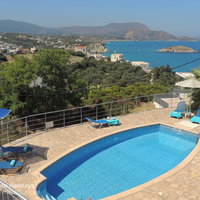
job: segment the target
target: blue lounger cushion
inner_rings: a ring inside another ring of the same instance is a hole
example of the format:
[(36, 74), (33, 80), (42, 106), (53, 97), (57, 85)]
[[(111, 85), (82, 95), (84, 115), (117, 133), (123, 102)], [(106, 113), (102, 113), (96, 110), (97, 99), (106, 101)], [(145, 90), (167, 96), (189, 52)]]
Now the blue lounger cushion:
[(181, 117), (182, 119), (182, 112), (174, 111), (173, 110), (170, 114), (170, 117), (175, 117), (180, 119)]
[(14, 166), (11, 165), (11, 162), (7, 161), (0, 161), (0, 169), (15, 169), (19, 167), (22, 167), (23, 166), (23, 162), (17, 161), (16, 161)]
[(109, 122), (107, 120), (103, 119), (95, 120), (90, 118), (86, 118), (84, 119), (88, 120), (88, 121), (92, 127), (93, 126), (95, 125), (93, 124), (98, 124), (99, 126), (100, 129), (104, 123), (105, 124), (109, 125)]
[(7, 152), (18, 153), (23, 153), (30, 152), (34, 149), (33, 148), (26, 145), (27, 146), (21, 147), (3, 147), (3, 152)]
[(200, 125), (200, 117), (196, 116), (193, 117), (189, 120), (194, 123), (199, 123)]
[(186, 108), (186, 105), (184, 101), (182, 101), (177, 104), (177, 108), (173, 111), (170, 113), (170, 117), (174, 117), (179, 119), (182, 118), (182, 115)]
[(200, 108), (198, 108), (197, 112), (198, 113), (189, 120), (194, 123), (199, 123), (200, 125)]
[(11, 160), (10, 162), (10, 166), (15, 166), (16, 162), (16, 160)]
[(109, 122), (107, 120), (101, 119), (100, 120), (96, 120), (95, 123), (103, 124), (107, 124)]
[(24, 146), (23, 148), (23, 152), (27, 152), (29, 148), (29, 146)]
[(90, 122), (93, 122), (99, 124), (107, 124), (108, 122), (108, 121), (104, 119), (96, 120), (89, 118), (84, 118)]

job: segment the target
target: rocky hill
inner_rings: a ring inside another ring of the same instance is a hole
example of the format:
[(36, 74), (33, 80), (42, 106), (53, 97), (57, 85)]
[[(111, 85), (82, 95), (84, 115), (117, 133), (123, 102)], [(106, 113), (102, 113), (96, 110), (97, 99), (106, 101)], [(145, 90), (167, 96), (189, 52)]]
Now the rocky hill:
[(181, 46), (172, 46), (174, 47), (163, 48), (165, 49), (156, 50), (159, 52), (166, 52), (181, 53), (198, 53), (198, 51), (193, 49), (189, 47)]
[(130, 30), (135, 30), (143, 32), (145, 31), (149, 31), (149, 28), (145, 25), (140, 23), (134, 22), (132, 23), (111, 23), (107, 25), (103, 26), (89, 27), (83, 27), (79, 26), (69, 27), (60, 28), (59, 31), (64, 32), (70, 34), (86, 35), (95, 36), (112, 37), (119, 38), (123, 39), (126, 33)]
[[(140, 40), (138, 41), (145, 40), (181, 40), (183, 39), (167, 33), (167, 32), (163, 31), (157, 31), (151, 30), (145, 25), (141, 23), (134, 22), (128, 23), (111, 23), (107, 25), (103, 26), (90, 26), (86, 27), (80, 26), (62, 27), (58, 28), (48, 28), (39, 26), (29, 23), (25, 22), (21, 22), (10, 20), (0, 20), (0, 32), (13, 32), (17, 33), (36, 34), (64, 34), (92, 36), (96, 36), (101, 37), (105, 39), (118, 39), (125, 40), (123, 39), (134, 40)], [(187, 40), (194, 40), (194, 38), (187, 38)]]

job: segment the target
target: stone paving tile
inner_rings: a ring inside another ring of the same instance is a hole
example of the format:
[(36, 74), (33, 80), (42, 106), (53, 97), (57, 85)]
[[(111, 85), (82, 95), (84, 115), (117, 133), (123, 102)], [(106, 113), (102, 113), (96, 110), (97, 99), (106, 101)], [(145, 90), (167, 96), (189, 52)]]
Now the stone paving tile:
[[(30, 169), (27, 173), (21, 174), (17, 174), (13, 176), (5, 176), (1, 175), (0, 179), (10, 185), (30, 200), (34, 200), (41, 199), (36, 194), (35, 189), (37, 185), (37, 177), (33, 174), (38, 168), (44, 165), (48, 161), (50, 161), (64, 152), (81, 144), (82, 143), (90, 141), (93, 139), (105, 136), (115, 132), (118, 132), (124, 129), (133, 128), (139, 126), (156, 123), (162, 123), (176, 127), (179, 120), (170, 118), (169, 114), (172, 109), (159, 109), (161, 110), (156, 110), (136, 113), (118, 117), (123, 125), (98, 129), (94, 129), (88, 126), (88, 124), (79, 125), (58, 129), (51, 130), (45, 133), (38, 134), (37, 136), (30, 138), (18, 143), (17, 145), (28, 143), (49, 148), (47, 156), (47, 160), (40, 161), (35, 158), (33, 164), (29, 164)], [(144, 188), (139, 191), (132, 193), (120, 198), (116, 197), (109, 199), (128, 200), (196, 200), (200, 200), (200, 152), (198, 152), (192, 160), (184, 167), (177, 172), (165, 178), (154, 184)], [(199, 133), (200, 131), (200, 127), (192, 129), (192, 131)], [(184, 130), (191, 130), (186, 127), (183, 127)]]

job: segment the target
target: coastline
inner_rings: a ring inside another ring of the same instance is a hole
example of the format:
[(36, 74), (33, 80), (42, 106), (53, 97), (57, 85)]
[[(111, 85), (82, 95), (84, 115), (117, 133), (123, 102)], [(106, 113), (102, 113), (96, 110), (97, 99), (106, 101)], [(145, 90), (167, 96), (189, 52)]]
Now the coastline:
[(112, 39), (108, 40), (102, 40), (103, 45), (104, 43), (115, 42), (196, 42), (200, 41), (199, 39), (193, 40), (125, 40), (121, 39), (123, 40), (115, 39), (117, 40)]
[[(196, 50), (200, 51), (200, 40), (194, 41), (146, 41), (114, 40), (106, 40), (104, 44), (105, 44), (105, 46), (109, 51), (110, 52), (104, 54), (104, 55), (109, 57), (114, 53), (119, 53), (124, 55), (124, 59), (131, 62), (134, 61), (139, 61), (148, 62), (150, 65), (151, 70), (155, 67), (160, 66), (164, 66), (168, 65), (172, 68), (176, 67), (183, 64), (197, 59), (197, 53), (185, 53), (157, 52), (158, 49), (166, 48), (170, 46), (187, 46)], [(198, 61), (185, 65), (181, 68), (177, 68), (173, 71), (178, 72), (190, 72), (194, 69), (198, 68), (199, 65), (200, 67), (200, 61)]]

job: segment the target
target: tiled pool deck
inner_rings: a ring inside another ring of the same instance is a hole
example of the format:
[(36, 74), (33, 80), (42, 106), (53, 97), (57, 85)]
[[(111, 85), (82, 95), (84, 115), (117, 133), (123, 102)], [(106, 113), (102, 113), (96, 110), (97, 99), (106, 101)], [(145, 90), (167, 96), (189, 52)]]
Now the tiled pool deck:
[[(29, 164), (30, 167), (27, 173), (12, 175), (14, 176), (0, 176), (0, 180), (2, 180), (30, 200), (37, 200), (41, 199), (37, 196), (36, 191), (37, 184), (44, 178), (39, 172), (53, 162), (72, 150), (87, 143), (99, 138), (124, 130), (136, 127), (158, 123), (160, 123), (168, 125), (197, 133), (200, 132), (200, 126), (191, 129), (186, 123), (187, 127), (179, 123), (182, 119), (173, 119), (169, 117), (169, 114), (172, 109), (159, 109), (161, 110), (156, 110), (136, 113), (118, 117), (123, 125), (110, 127), (99, 129), (94, 129), (88, 126), (88, 122), (82, 125), (78, 125), (65, 128), (52, 130), (42, 134), (38, 134), (34, 137), (24, 140), (16, 145), (28, 143), (49, 148), (47, 155), (48, 159), (44, 161), (33, 160), (33, 164)], [(200, 200), (200, 144), (198, 144), (191, 154), (179, 166), (167, 173), (149, 182), (113, 197), (105, 198), (107, 200), (109, 199), (128, 200)], [(31, 159), (37, 159), (36, 157)]]

